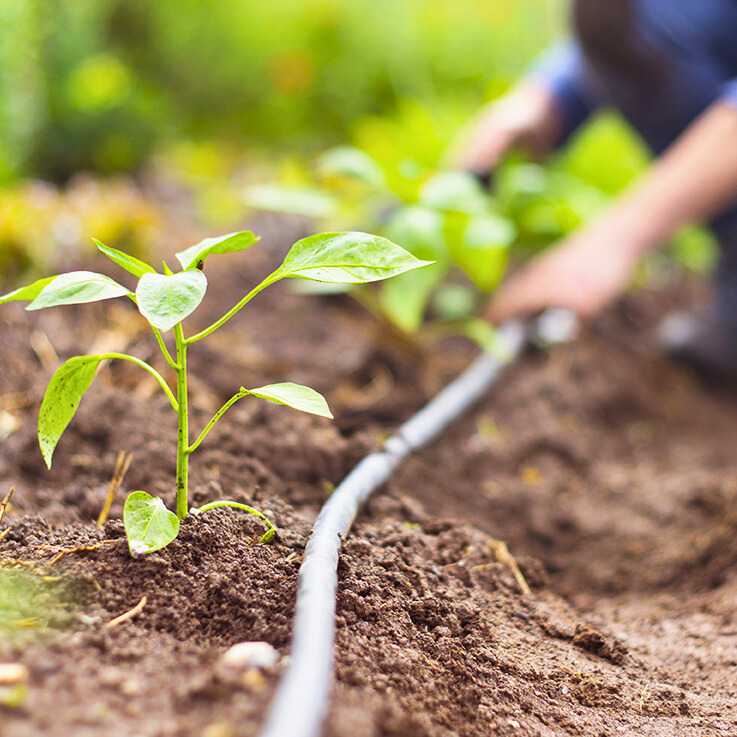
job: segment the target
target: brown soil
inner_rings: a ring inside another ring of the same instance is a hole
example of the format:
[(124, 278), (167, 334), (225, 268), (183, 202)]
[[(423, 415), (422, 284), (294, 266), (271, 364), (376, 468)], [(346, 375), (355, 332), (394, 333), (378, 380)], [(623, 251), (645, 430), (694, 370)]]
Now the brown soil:
[[(524, 358), (470, 416), (453, 426), (436, 445), (410, 459), (364, 511), (341, 556), (337, 641), (337, 683), (326, 729), (329, 736), (633, 735), (737, 735), (737, 462), (732, 448), (737, 429), (737, 399), (702, 387), (687, 374), (654, 358), (652, 328), (665, 309), (688, 298), (681, 289), (628, 298), (591, 327), (575, 344)], [(30, 670), (27, 696), (20, 706), (0, 709), (2, 737), (254, 736), (285, 660), (271, 671), (235, 673), (218, 661), (229, 645), (246, 640), (265, 640), (287, 655), (296, 575), (311, 523), (320, 505), (352, 466), (461, 368), (473, 351), (453, 342), (431, 349), (401, 347), (344, 300), (302, 298), (271, 290), (212, 340), (192, 349), (194, 425), (198, 425), (240, 386), (289, 379), (307, 383), (326, 393), (338, 420), (334, 424), (254, 401), (238, 404), (192, 459), (193, 504), (224, 497), (250, 502), (268, 513), (282, 530), (271, 544), (259, 545), (260, 522), (234, 510), (218, 510), (184, 522), (180, 536), (168, 549), (135, 561), (128, 556), (117, 501), (103, 530), (94, 526), (120, 449), (135, 456), (122, 490), (146, 489), (172, 502), (174, 418), (161, 394), (130, 365), (104, 367), (58, 447), (52, 473), (45, 469), (33, 435), (37, 408), (55, 360), (48, 338), (62, 358), (106, 346), (148, 358), (155, 350), (132, 309), (118, 303), (26, 314), (14, 304), (0, 310), (0, 373), (5, 391), (0, 410), (22, 422), (0, 449), (0, 491), (17, 487), (0, 552), (0, 574), (22, 569), (43, 592), (44, 609), (29, 620), (38, 636), (0, 638), (0, 660), (23, 662)], [(233, 263), (260, 272), (273, 257), (265, 248), (260, 256), (232, 257), (204, 311), (211, 318), (254, 278), (233, 273)], [(523, 594), (496, 541), (506, 541), (533, 592)], [(110, 629), (105, 624), (145, 597), (140, 615)], [(110, 329), (98, 336), (100, 315)]]

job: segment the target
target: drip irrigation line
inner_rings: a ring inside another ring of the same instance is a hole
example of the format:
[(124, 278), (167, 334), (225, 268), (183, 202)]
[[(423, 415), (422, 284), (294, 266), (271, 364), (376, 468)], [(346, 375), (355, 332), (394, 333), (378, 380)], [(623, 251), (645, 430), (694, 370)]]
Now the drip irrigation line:
[(365, 457), (335, 490), (320, 512), (306, 547), (299, 573), (290, 662), (273, 698), (260, 737), (315, 737), (319, 734), (326, 714), (333, 673), (337, 569), (342, 536), (347, 534), (362, 503), (389, 478), (394, 469), (411, 453), (434, 439), (446, 426), (465, 412), (485, 393), (520, 352), (528, 336), (520, 323), (509, 323), (499, 330), (509, 350), (502, 359), (483, 354), (422, 409), (400, 427), (398, 432), (385, 443), (382, 450)]

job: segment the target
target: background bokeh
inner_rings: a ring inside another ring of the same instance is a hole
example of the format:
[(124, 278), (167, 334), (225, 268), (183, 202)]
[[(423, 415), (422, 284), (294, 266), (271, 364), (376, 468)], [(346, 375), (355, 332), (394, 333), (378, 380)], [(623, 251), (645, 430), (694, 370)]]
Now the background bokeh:
[[(0, 266), (6, 274), (22, 265), (42, 263), (44, 251), (57, 252), (94, 234), (140, 250), (157, 218), (137, 188), (147, 175), (181, 184), (195, 191), (195, 209), (206, 224), (223, 229), (246, 216), (238, 190), (242, 179), (301, 179), (309, 157), (329, 145), (349, 142), (366, 150), (388, 170), (407, 160), (428, 168), (436, 165), (455, 132), (482, 102), (500, 95), (544, 47), (565, 33), (567, 1), (555, 0), (258, 0), (1, 0), (0, 5), (0, 193)], [(646, 166), (648, 157), (638, 140), (617, 117), (603, 116), (592, 122), (551, 165), (568, 178), (552, 178), (552, 198), (564, 203), (555, 216), (575, 225)], [(679, 241), (684, 260), (703, 266), (703, 235)], [(106, 178), (121, 172), (136, 177), (132, 184)]]

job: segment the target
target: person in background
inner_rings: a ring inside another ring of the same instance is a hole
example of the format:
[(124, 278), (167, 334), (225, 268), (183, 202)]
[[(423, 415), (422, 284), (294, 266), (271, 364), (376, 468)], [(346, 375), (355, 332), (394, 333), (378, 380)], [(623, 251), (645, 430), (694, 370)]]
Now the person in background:
[(482, 111), (456, 162), (462, 168), (486, 176), (510, 148), (519, 147), (534, 157), (542, 157), (561, 145), (595, 108), (606, 105), (617, 107), (659, 157), (650, 170), (590, 223), (521, 269), (504, 283), (488, 307), (488, 317), (496, 323), (554, 306), (569, 308), (584, 316), (592, 316), (626, 288), (636, 264), (645, 254), (667, 242), (681, 226), (692, 221), (710, 221), (721, 247), (712, 305), (707, 312), (672, 318), (663, 334), (668, 353), (710, 374), (737, 376), (737, 0), (573, 0), (572, 9), (573, 41), (545, 53), (529, 76), (498, 101)]

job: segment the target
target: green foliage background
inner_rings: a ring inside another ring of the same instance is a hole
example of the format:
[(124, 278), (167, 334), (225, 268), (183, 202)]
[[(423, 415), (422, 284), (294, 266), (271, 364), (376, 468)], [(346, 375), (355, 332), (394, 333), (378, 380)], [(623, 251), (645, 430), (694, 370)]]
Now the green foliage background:
[[(37, 251), (60, 251), (57, 215), (38, 216), (53, 198), (63, 203), (66, 193), (39, 196), (21, 180), (30, 176), (62, 184), (82, 170), (98, 173), (135, 172), (152, 159), (168, 167), (172, 179), (199, 187), (196, 209), (211, 226), (227, 228), (243, 217), (243, 206), (233, 182), (235, 161), (247, 161), (251, 173), (263, 165), (303, 178), (296, 154), (314, 153), (331, 144), (351, 142), (377, 158), (389, 176), (404, 165), (434, 168), (456, 131), (483, 102), (504, 92), (542, 49), (565, 33), (568, 0), (281, 0), (269, 3), (258, 0), (1, 0), (0, 5), (0, 185), (15, 185), (0, 196), (0, 245), (0, 268), (10, 275), (19, 265), (41, 263)], [(594, 121), (551, 166), (567, 176), (545, 177), (545, 206), (529, 209), (529, 231), (553, 239), (573, 228), (646, 166), (649, 156), (621, 120), (612, 116)], [(110, 226), (110, 242), (151, 240), (151, 216), (135, 201), (122, 216), (144, 224), (129, 235), (118, 223)], [(678, 257), (702, 269), (709, 262), (703, 236), (682, 239)], [(96, 200), (86, 199), (97, 213), (118, 191), (102, 185)], [(76, 214), (75, 240), (94, 225)], [(279, 150), (279, 165), (263, 151)]]
[(481, 99), (504, 89), (563, 24), (563, 3), (557, 0), (324, 0), (281, 0), (275, 3), (249, 0), (5, 0), (0, 5), (0, 177), (6, 181), (22, 172), (60, 179), (84, 167), (103, 171), (131, 169), (162, 140), (182, 136), (249, 137), (250, 141), (305, 146), (340, 140), (362, 115), (391, 113), (404, 100), (415, 100), (434, 108), (452, 101), (453, 107), (469, 110)]

